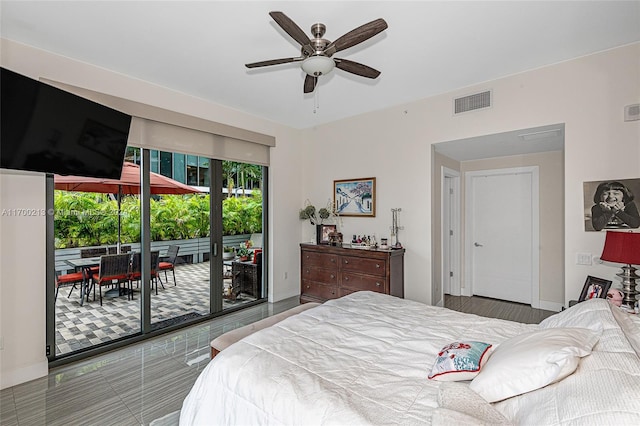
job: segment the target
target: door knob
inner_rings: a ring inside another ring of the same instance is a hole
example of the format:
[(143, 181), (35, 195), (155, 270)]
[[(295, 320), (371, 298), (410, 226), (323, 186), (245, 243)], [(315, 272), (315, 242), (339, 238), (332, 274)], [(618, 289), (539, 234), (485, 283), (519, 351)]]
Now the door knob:
[(484, 245), (477, 242), (474, 242), (474, 246), (477, 247), (481, 247)]

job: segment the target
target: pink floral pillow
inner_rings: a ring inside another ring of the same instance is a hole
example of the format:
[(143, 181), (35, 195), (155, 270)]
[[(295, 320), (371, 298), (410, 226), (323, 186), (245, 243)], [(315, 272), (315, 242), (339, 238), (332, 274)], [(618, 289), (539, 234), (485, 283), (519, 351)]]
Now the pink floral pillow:
[(488, 359), (492, 349), (492, 345), (482, 342), (470, 341), (468, 342), (454, 342), (446, 346), (439, 352), (431, 373), (427, 378), (440, 381), (457, 381), (472, 380), (479, 372), (482, 366)]

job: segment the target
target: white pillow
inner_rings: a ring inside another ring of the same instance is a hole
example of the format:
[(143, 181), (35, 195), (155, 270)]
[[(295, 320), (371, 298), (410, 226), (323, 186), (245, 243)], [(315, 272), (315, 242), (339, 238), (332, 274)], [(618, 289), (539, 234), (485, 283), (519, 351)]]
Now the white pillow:
[(487, 362), (470, 384), (470, 388), (476, 392), (489, 402), (495, 402), (534, 390), (563, 379), (573, 373), (578, 365), (580, 358), (590, 354), (593, 347), (597, 342), (601, 333), (583, 328), (554, 328), (540, 330), (515, 336), (503, 342), (495, 348)]

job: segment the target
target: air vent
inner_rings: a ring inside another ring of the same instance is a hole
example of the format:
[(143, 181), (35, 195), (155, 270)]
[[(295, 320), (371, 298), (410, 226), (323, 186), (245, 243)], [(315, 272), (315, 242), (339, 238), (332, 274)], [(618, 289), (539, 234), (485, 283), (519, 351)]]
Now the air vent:
[(633, 121), (640, 120), (640, 104), (631, 104), (633, 105), (629, 105), (625, 106), (625, 118), (624, 116), (625, 121)]
[(479, 109), (486, 108), (491, 106), (491, 91), (487, 91), (485, 92), (479, 93), (459, 98), (454, 99), (454, 114), (457, 114), (471, 111)]

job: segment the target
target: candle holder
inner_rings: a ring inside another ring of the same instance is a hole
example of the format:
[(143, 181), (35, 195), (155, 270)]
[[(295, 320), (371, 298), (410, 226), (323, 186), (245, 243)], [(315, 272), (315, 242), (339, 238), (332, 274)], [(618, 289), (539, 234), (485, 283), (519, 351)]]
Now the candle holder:
[(390, 227), (391, 231), (391, 248), (395, 249), (399, 249), (403, 248), (399, 240), (398, 235), (398, 231), (404, 229), (404, 227), (398, 225), (398, 214), (401, 210), (401, 208), (391, 208), (392, 216), (392, 226)]

